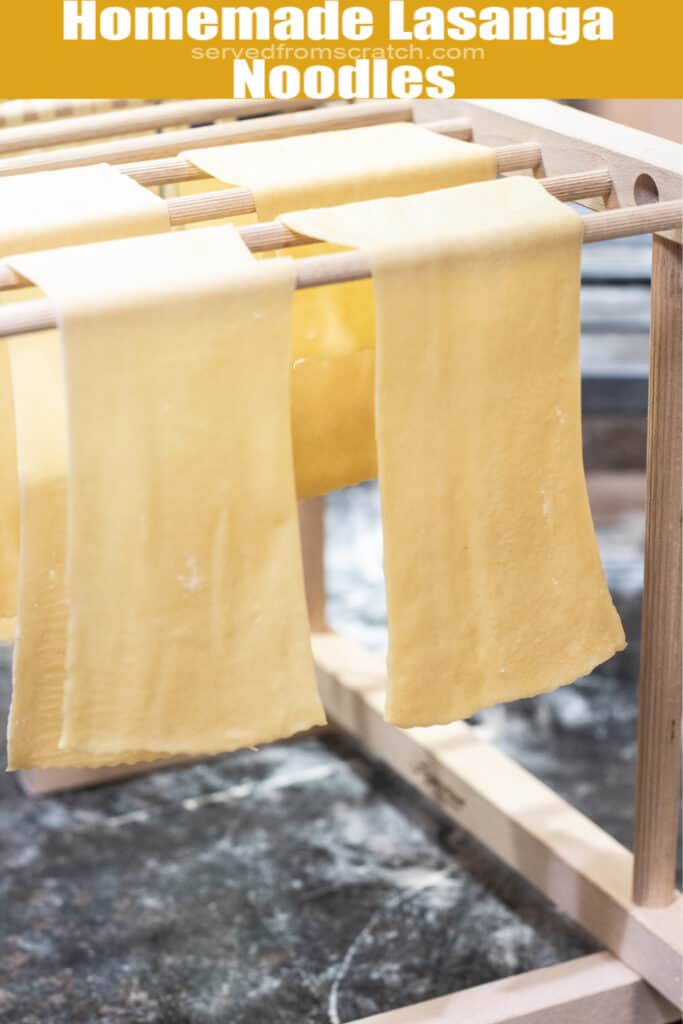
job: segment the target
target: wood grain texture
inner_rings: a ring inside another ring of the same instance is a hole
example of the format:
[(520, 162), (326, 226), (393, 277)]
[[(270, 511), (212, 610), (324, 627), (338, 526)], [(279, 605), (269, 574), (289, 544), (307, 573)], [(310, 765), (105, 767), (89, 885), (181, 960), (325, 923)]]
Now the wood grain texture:
[(440, 998), (370, 1017), (351, 1024), (605, 1024), (610, 1021), (620, 1024), (663, 1024), (677, 1020), (678, 1011), (653, 991), (630, 969), (608, 954), (600, 953), (471, 988)]
[(629, 851), (514, 761), (479, 738), (475, 730), (464, 723), (401, 731), (386, 723), (383, 716), (386, 682), (384, 657), (371, 654), (349, 640), (331, 633), (312, 638), (322, 696), (328, 715), (440, 807), (442, 811), (495, 852), (497, 856), (533, 884), (560, 908), (676, 1006), (683, 1006), (683, 896), (666, 908), (647, 909), (633, 905), (631, 897), (633, 858)]
[[(646, 172), (654, 180), (661, 200), (680, 198), (683, 169), (681, 162), (681, 147), (676, 143), (642, 131), (613, 123), (605, 119), (550, 100), (485, 99), (485, 100), (422, 101), (416, 120), (463, 116), (471, 120), (474, 141), (486, 145), (503, 145), (521, 141), (538, 143), (542, 147), (543, 163), (538, 174), (551, 175), (605, 168), (610, 172), (614, 188), (607, 201), (608, 206), (629, 206), (635, 203), (634, 186), (639, 176)], [(595, 209), (605, 208), (602, 200), (588, 200), (587, 205)]]
[(654, 238), (652, 276), (645, 566), (641, 659), (635, 847), (634, 900), (644, 906), (664, 906), (673, 900), (681, 786), (682, 641), (682, 573), (681, 569), (682, 475), (681, 467), (683, 440), (682, 396), (683, 381), (681, 297), (681, 246), (666, 239)]

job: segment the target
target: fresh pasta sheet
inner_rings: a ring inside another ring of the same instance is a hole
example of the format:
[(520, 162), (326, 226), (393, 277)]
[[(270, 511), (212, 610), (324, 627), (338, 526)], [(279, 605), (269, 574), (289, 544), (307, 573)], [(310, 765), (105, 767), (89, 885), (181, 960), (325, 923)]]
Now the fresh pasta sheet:
[[(66, 385), (66, 443), (69, 464), (64, 571), (66, 616), (57, 616), (47, 588), (45, 614), (51, 648), (37, 655), (54, 661), (54, 696), (32, 750), (19, 743), (19, 709), (24, 676), (17, 672), (10, 740), (13, 767), (39, 767), (66, 753), (66, 765), (111, 764), (156, 754), (216, 752), (277, 739), (325, 721), (314, 678), (301, 561), (290, 437), (289, 340), (294, 273), (291, 260), (255, 261), (233, 228), (219, 227), (158, 237), (153, 236), (12, 258), (14, 268), (43, 289), (59, 309)], [(52, 507), (65, 507), (58, 466), (64, 458), (55, 442), (55, 471), (29, 478), (36, 511), (39, 489), (56, 477)], [(17, 669), (30, 665), (39, 631), (25, 637), (20, 622)], [(58, 580), (60, 536), (57, 527), (52, 560), (43, 567)], [(45, 543), (40, 558), (49, 560), (51, 546), (33, 534), (34, 545)], [(60, 731), (49, 717), (62, 714)], [(64, 413), (53, 408), (54, 423)]]
[(158, 233), (169, 229), (168, 209), (162, 199), (113, 167), (105, 164), (33, 173), (0, 178), (0, 257), (21, 253), (80, 244), (94, 240), (122, 238), (138, 234)]
[(575, 680), (625, 646), (623, 630), (605, 583), (592, 524), (582, 464), (580, 403), (579, 320), (581, 218), (553, 198), (533, 179), (516, 177), (419, 195), (288, 214), (281, 218), (295, 231), (344, 246), (360, 247), (371, 260), (378, 324), (376, 413), (389, 629), (387, 718), (402, 727), (437, 724), (467, 717), (486, 705), (527, 697)]
[[(96, 166), (0, 178), (0, 260), (14, 254), (105, 239), (170, 230), (167, 207), (160, 198), (110, 166)], [(19, 539), (19, 499), (16, 462), (15, 428), (7, 341), (0, 338), (0, 640), (13, 637), (16, 610)], [(0, 293), (0, 302), (26, 301), (28, 295), (23, 291)]]
[[(67, 492), (68, 461), (66, 408), (64, 395), (62, 351), (58, 331), (48, 331), (9, 340), (16, 422), (22, 532), (18, 618), (21, 628), (15, 642), (13, 674), (14, 682), (8, 733), (8, 768), (15, 769), (98, 766), (109, 764), (108, 756), (78, 755), (59, 748), (62, 729), (69, 613), (66, 596)], [(144, 752), (132, 752), (120, 760), (134, 762), (151, 759)]]
[[(201, 170), (226, 184), (248, 187), (254, 195), (258, 218), (266, 222), (287, 211), (432, 190), (495, 177), (497, 164), (492, 149), (446, 137), (412, 123), (400, 123), (189, 151), (182, 155)], [(377, 477), (373, 400), (375, 363), (372, 288), (366, 281), (296, 293), (292, 347), (293, 442), (298, 495), (308, 497)], [(298, 257), (335, 251), (330, 245), (292, 249)]]

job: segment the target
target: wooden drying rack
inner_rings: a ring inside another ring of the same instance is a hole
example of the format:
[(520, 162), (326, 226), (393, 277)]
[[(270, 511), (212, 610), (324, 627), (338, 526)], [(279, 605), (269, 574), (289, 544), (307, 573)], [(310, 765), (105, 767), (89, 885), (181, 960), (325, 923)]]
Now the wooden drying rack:
[[(682, 622), (681, 618), (682, 393), (681, 234), (682, 159), (680, 146), (550, 102), (511, 101), (423, 101), (414, 105), (390, 102), (332, 107), (133, 139), (124, 139), (2, 159), (3, 129), (0, 133), (0, 174), (110, 161), (144, 185), (163, 184), (201, 176), (177, 155), (184, 149), (412, 118), (438, 130), (497, 148), (499, 171), (531, 171), (560, 199), (572, 199), (598, 212), (585, 216), (584, 241), (653, 232), (646, 521), (635, 842), (634, 855), (465, 724), (400, 731), (383, 720), (384, 661), (327, 629), (324, 582), (324, 499), (311, 499), (301, 507), (302, 540), (315, 657), (323, 699), (331, 720), (357, 738), (587, 930), (608, 951), (369, 1018), (364, 1024), (456, 1024), (594, 1024), (614, 1020), (616, 1024), (663, 1024), (679, 1019), (683, 1005), (683, 899), (674, 886), (680, 798)], [(168, 201), (172, 223), (186, 223), (248, 212), (254, 200), (244, 189)], [(300, 261), (300, 287), (356, 279), (370, 273), (361, 256), (353, 253)], [(26, 788), (35, 793), (52, 792), (150, 770), (150, 768), (22, 773)], [(0, 335), (51, 326), (55, 317), (46, 302), (11, 306), (0, 312)], [(279, 225), (259, 225), (242, 230), (248, 244), (256, 251), (305, 242)], [(135, 110), (68, 119), (95, 122), (75, 139), (112, 135), (112, 118)], [(0, 267), (0, 288), (24, 284)]]

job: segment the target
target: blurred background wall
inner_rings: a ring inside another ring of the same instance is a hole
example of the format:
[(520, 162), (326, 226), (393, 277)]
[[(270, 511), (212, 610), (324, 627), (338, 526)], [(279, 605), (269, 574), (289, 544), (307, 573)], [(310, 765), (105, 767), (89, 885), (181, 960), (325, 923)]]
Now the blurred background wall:
[(683, 100), (673, 99), (591, 99), (589, 100), (571, 100), (570, 103), (591, 113), (605, 117), (620, 123), (665, 137), (677, 142), (683, 141)]

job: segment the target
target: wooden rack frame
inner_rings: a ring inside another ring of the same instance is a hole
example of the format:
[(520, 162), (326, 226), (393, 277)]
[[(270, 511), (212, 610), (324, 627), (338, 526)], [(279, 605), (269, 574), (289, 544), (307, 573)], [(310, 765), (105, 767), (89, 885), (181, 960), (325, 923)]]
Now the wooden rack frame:
[[(54, 149), (39, 150), (16, 156), (0, 156), (0, 175), (4, 176), (102, 163), (119, 164), (174, 156), (187, 149), (293, 136), (306, 133), (396, 121), (413, 121), (413, 105), (409, 102), (397, 101), (367, 102), (355, 104), (340, 104), (323, 107), (310, 101), (282, 101), (278, 103), (279, 113), (273, 113), (274, 104), (270, 101), (243, 101), (238, 107), (250, 110), (251, 116), (241, 121), (192, 127), (133, 138), (118, 137)], [(270, 118), (254, 116), (263, 113), (272, 113)], [(108, 125), (112, 114), (106, 115)]]
[[(663, 1024), (679, 1019), (683, 1005), (683, 897), (673, 888), (680, 794), (682, 629), (681, 624), (682, 401), (681, 230), (667, 230), (680, 221), (681, 149), (676, 145), (546, 101), (432, 101), (416, 104), (416, 120), (465, 118), (475, 141), (498, 147), (534, 143), (542, 153), (536, 176), (563, 176), (607, 171), (611, 185), (608, 194), (585, 195), (580, 201), (599, 212), (661, 199), (660, 208), (678, 209), (677, 219), (655, 222), (646, 207), (615, 214), (627, 234), (633, 219), (655, 234), (653, 247), (644, 602), (643, 607), (635, 855), (631, 853), (513, 761), (485, 742), (466, 724), (402, 731), (384, 722), (382, 713), (385, 672), (383, 660), (326, 630), (324, 586), (324, 498), (303, 503), (301, 514), (304, 558), (315, 656), (322, 695), (331, 720), (361, 741), (591, 933), (608, 951), (366, 1019), (365, 1024), (436, 1024), (447, 1020), (479, 1024), (586, 1024), (613, 1020), (619, 1024)], [(25, 784), (35, 793), (129, 775), (130, 768), (103, 772), (24, 773)]]
[[(659, 229), (674, 228), (683, 224), (683, 202), (674, 200), (639, 209), (606, 211), (602, 213), (591, 213), (582, 218), (584, 244), (640, 234), (648, 234)], [(352, 282), (370, 278), (372, 273), (368, 258), (362, 253), (356, 251), (301, 259), (296, 262), (295, 289), (306, 289), (326, 285)], [(56, 328), (58, 324), (57, 313), (46, 299), (13, 304), (0, 309), (0, 338)], [(294, 232), (279, 221), (239, 228), (240, 235), (252, 252), (264, 252), (314, 243), (316, 239)], [(25, 286), (27, 282), (12, 270), (0, 264), (0, 290)], [(563, 187), (569, 175), (562, 179)], [(557, 179), (547, 179), (552, 183)]]

